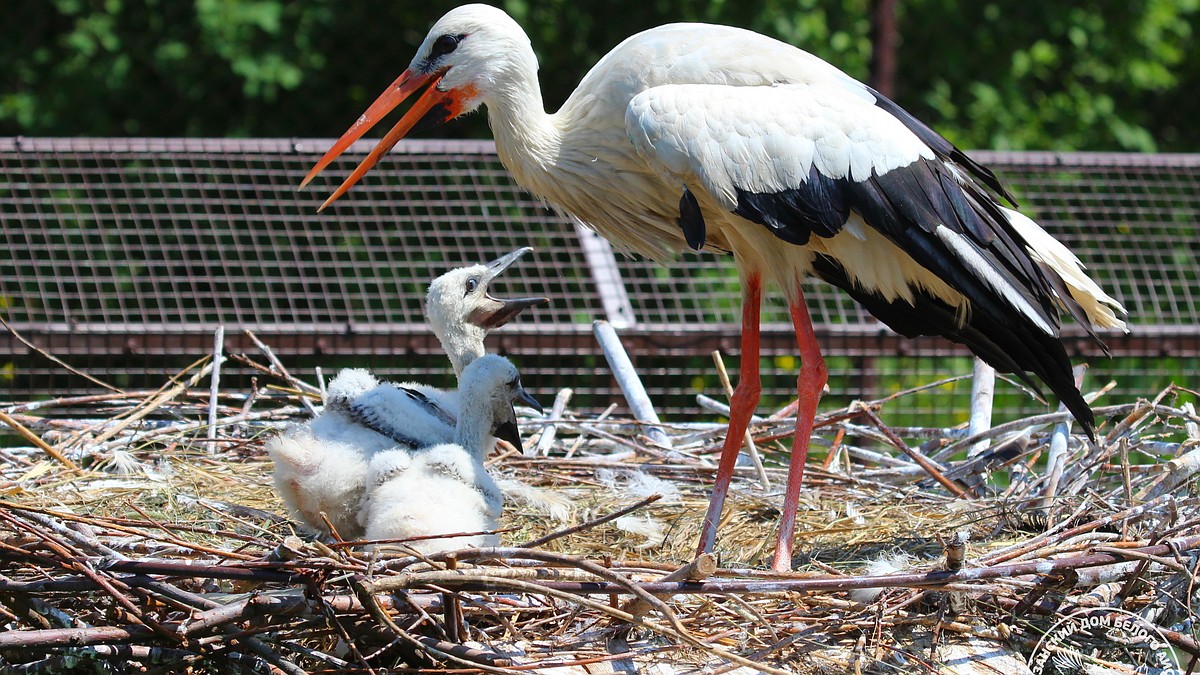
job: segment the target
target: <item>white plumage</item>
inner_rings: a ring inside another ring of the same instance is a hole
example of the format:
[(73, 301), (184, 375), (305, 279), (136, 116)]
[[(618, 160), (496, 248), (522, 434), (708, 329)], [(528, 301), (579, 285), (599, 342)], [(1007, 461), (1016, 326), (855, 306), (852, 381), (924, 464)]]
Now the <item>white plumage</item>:
[[(377, 454), (372, 458), (368, 472), (368, 495), (360, 513), (367, 540), (430, 538), (406, 542), (413, 548), (425, 554), (458, 548), (494, 546), (499, 543), (498, 535), (484, 534), (495, 529), (502, 507), (502, 497), (480, 462), (475, 461), (468, 451), (459, 445), (445, 444), (416, 451), (394, 449)], [(475, 533), (468, 536), (444, 537), (436, 536), (456, 533)]]
[(502, 326), (527, 308), (550, 301), (542, 296), (511, 299), (498, 299), (490, 294), (490, 284), (521, 257), (532, 251), (532, 247), (522, 247), (490, 262), (452, 270), (434, 279), (429, 286), (425, 304), (426, 316), (431, 328), (450, 359), (456, 376), (460, 376), (464, 368), (472, 361), (485, 353), (484, 341), (490, 331)]
[[(883, 173), (921, 158), (933, 159), (933, 152), (905, 129), (899, 121), (874, 105), (874, 100), (851, 95), (833, 98), (822, 95), (825, 82), (754, 87), (736, 87), (708, 84), (662, 85), (641, 92), (630, 100), (624, 119), (632, 143), (639, 155), (671, 180), (681, 185), (702, 182), (710, 195), (720, 198), (721, 206), (731, 211), (737, 206), (736, 188), (760, 193), (784, 190), (806, 181), (812, 168), (827, 178), (865, 180), (874, 172)], [(781, 109), (791, 110), (792, 115), (779, 116)]]
[(614, 523), (615, 527), (629, 535), (645, 539), (640, 544), (634, 545), (634, 549), (641, 551), (660, 546), (664, 543), (668, 530), (667, 526), (662, 521), (647, 514), (630, 514), (617, 519)]
[(358, 505), (361, 499), (369, 454), (359, 446), (315, 435), (311, 428), (300, 425), (267, 441), (265, 448), (274, 463), (274, 483), (289, 512), (309, 528), (330, 535), (330, 528), (322, 517), (322, 513), (341, 538), (351, 540), (359, 538), (361, 531), (356, 518)]
[[(343, 539), (352, 540), (364, 535), (358, 516), (372, 455), (396, 448), (423, 448), (453, 441), (460, 402), (456, 390), (446, 391), (414, 383), (380, 383), (368, 370), (344, 369), (329, 384), (325, 410), (315, 418), (267, 441), (265, 448), (275, 465), (274, 483), (288, 510), (309, 527), (329, 535), (322, 512)], [(432, 281), (425, 311), (456, 372), (484, 353), (484, 339), (490, 330), (507, 322), (529, 306), (547, 301), (543, 298), (497, 299), (488, 292), (491, 281), (531, 248), (522, 248), (485, 265), (475, 265), (452, 270)]]
[(276, 489), (290, 512), (311, 529), (329, 534), (329, 528), (322, 517), (322, 512), (343, 539), (357, 539), (362, 533), (357, 518), (357, 509), (362, 496), (368, 461), (372, 454), (395, 447), (396, 440), (351, 421), (346, 415), (346, 406), (349, 401), (378, 386), (376, 379), (364, 369), (344, 369), (328, 385), (326, 410), (307, 423), (294, 426), (267, 441), (264, 447), (274, 463), (274, 480)]
[(1107, 293), (1092, 279), (1086, 274), (1084, 265), (1075, 254), (1026, 216), (1014, 210), (1002, 208), (1009, 221), (1027, 242), (1030, 255), (1034, 260), (1050, 266), (1058, 272), (1067, 286), (1070, 298), (1082, 306), (1087, 316), (1097, 327), (1117, 329), (1128, 333), (1126, 323), (1115, 315), (1127, 312), (1118, 301)]
[(509, 504), (516, 502), (532, 514), (548, 517), (560, 523), (569, 521), (574, 510), (575, 501), (563, 491), (535, 486), (511, 478), (499, 477), (496, 482), (502, 493), (505, 502)]
[[(918, 561), (916, 557), (904, 551), (893, 551), (882, 553), (867, 562), (862, 574), (869, 577), (892, 575), (912, 571), (915, 567)], [(878, 599), (884, 588), (866, 588), (852, 589), (849, 594), (852, 601), (864, 604), (871, 603)]]
[[(513, 402), (520, 401), (541, 409), (521, 386), (517, 369), (507, 360), (497, 355), (486, 355), (471, 362), (463, 371), (460, 384), (462, 407), (455, 431), (454, 442), (416, 450), (392, 450), (375, 455), (370, 462), (367, 493), (359, 517), (369, 540), (408, 539), (494, 530), (501, 512), (503, 499), (500, 489), (485, 469), (484, 460), (492, 445), (492, 437), (515, 433), (516, 423)], [(418, 539), (409, 545), (425, 554), (467, 546), (488, 546), (498, 544), (498, 537), (488, 534), (474, 534), (470, 536)]]
[(603, 486), (623, 493), (632, 501), (639, 501), (657, 494), (662, 498), (660, 503), (665, 504), (679, 501), (682, 497), (678, 487), (676, 483), (666, 480), (640, 470), (618, 472), (611, 469), (604, 468), (596, 470), (596, 479)]
[(1087, 277), (1078, 261), (1033, 222), (1000, 205), (999, 198), (1013, 200), (993, 174), (893, 102), (816, 57), (785, 43), (743, 29), (701, 24), (674, 24), (646, 30), (623, 41), (592, 68), (557, 113), (545, 113), (537, 80), (537, 61), (526, 34), (502, 9), (468, 4), (449, 12), (433, 25), (409, 66), (309, 172), (302, 187), (397, 104), (420, 91), (415, 104), (320, 208), (340, 197), (418, 123), (425, 129), (486, 104), (500, 159), (523, 187), (626, 249), (659, 259), (686, 247), (730, 252), (736, 259), (743, 287), (742, 370), (700, 549), (710, 549), (741, 441), (759, 397), (758, 324), (763, 283), (779, 286), (788, 301), (801, 355), (796, 434), (774, 567), (789, 569), (792, 533), (813, 417), (827, 374), (800, 288), (804, 278), (813, 275), (845, 290), (888, 326), (905, 336), (940, 335), (963, 344), (1001, 371), (1013, 373), (1037, 390), (1040, 378), (1092, 434), (1095, 418), (1072, 381), (1071, 365), (1059, 336), (1059, 309), (1067, 311), (1086, 329), (1124, 326), (1115, 315), (1125, 310)]

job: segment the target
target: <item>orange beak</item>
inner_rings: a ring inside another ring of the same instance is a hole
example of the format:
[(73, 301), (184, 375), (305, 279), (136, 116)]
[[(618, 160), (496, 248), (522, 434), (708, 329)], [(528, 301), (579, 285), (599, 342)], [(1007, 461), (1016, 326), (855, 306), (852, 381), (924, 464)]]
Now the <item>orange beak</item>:
[(381, 119), (402, 102), (427, 85), (426, 89), (395, 126), (384, 137), (332, 195), (318, 208), (319, 213), (348, 191), (353, 185), (376, 165), (380, 158), (415, 127), (428, 128), (458, 116), (462, 111), (462, 100), (472, 93), (468, 91), (439, 91), (436, 86), (445, 72), (421, 73), (406, 69), (369, 107), (313, 167), (300, 184), (301, 189)]

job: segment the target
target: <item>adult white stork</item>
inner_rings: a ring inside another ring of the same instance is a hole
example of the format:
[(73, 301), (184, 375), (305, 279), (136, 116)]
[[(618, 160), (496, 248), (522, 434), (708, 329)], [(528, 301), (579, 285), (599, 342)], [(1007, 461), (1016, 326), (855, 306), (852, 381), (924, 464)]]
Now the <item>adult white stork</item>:
[(741, 374), (699, 548), (710, 549), (744, 430), (759, 399), (759, 313), (763, 282), (777, 284), (788, 301), (801, 355), (796, 432), (774, 568), (790, 569), (792, 535), (810, 432), (826, 373), (801, 290), (801, 279), (810, 274), (844, 289), (887, 325), (905, 336), (942, 335), (965, 345), (1001, 371), (1013, 373), (1036, 388), (1035, 376), (1057, 394), (1090, 435), (1095, 419), (1072, 381), (1069, 359), (1059, 338), (1059, 308), (1066, 310), (1095, 337), (1094, 327), (1124, 327), (1113, 311), (1124, 310), (1084, 273), (1078, 258), (1029, 219), (999, 204), (988, 189), (1013, 202), (994, 175), (896, 104), (827, 63), (795, 47), (746, 30), (705, 24), (672, 24), (641, 32), (612, 49), (586, 76), (557, 113), (545, 113), (537, 79), (537, 61), (526, 34), (503, 10), (470, 4), (450, 11), (433, 26), (410, 64), (313, 168), (302, 187), (402, 100), (423, 91), (405, 115), (323, 205), (340, 197), (410, 130), (429, 128), (486, 104), (500, 159), (523, 187), (628, 250), (660, 259), (688, 246), (732, 253), (739, 268), (743, 294)]

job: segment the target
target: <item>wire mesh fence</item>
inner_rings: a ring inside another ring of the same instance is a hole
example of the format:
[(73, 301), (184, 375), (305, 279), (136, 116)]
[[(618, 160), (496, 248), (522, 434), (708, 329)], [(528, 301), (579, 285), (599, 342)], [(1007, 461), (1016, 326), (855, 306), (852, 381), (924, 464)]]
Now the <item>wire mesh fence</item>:
[[(732, 261), (707, 254), (687, 254), (668, 266), (626, 257), (516, 188), (488, 142), (405, 142), (331, 210), (315, 212), (333, 183), (369, 149), (359, 143), (316, 185), (301, 193), (295, 187), (329, 142), (309, 140), (103, 139), (17, 139), (0, 139), (0, 242), (8, 257), (0, 272), (0, 311), (15, 331), (81, 370), (121, 388), (152, 387), (211, 349), (211, 331), (223, 323), (230, 351), (253, 351), (239, 329), (253, 329), (303, 378), (349, 366), (370, 367), (383, 377), (449, 384), (451, 369), (425, 326), (420, 303), (429, 280), (453, 266), (487, 260), (525, 244), (537, 250), (501, 278), (496, 291), (511, 296), (538, 294), (552, 299), (491, 336), (491, 347), (516, 358), (532, 391), (548, 396), (565, 385), (576, 390), (573, 406), (586, 410), (623, 402), (590, 332), (594, 318), (616, 323), (655, 403), (667, 419), (696, 418), (695, 393), (722, 396), (708, 353), (720, 348), (736, 369), (739, 295)], [(975, 156), (996, 170), (1028, 211), (1083, 259), (1096, 279), (1130, 308), (1132, 334), (1106, 336), (1115, 358), (1106, 359), (1071, 325), (1066, 330), (1072, 356), (1092, 364), (1092, 384), (1117, 379), (1116, 397), (1145, 396), (1200, 367), (1200, 281), (1195, 260), (1200, 248), (1200, 156), (979, 152)], [(939, 340), (906, 341), (890, 333), (838, 290), (811, 281), (806, 293), (830, 367), (831, 406), (971, 372), (966, 351)], [(0, 336), (0, 377), (9, 400), (92, 393), (96, 387), (31, 350), (13, 335)], [(764, 407), (784, 405), (794, 388), (797, 365), (786, 309), (777, 295), (764, 306)], [(969, 384), (960, 380), (916, 396), (894, 424), (955, 424), (966, 419)], [(1001, 386), (999, 418), (1029, 413), (1046, 406), (1013, 387)], [(222, 376), (228, 386), (249, 386), (250, 373), (231, 365)]]

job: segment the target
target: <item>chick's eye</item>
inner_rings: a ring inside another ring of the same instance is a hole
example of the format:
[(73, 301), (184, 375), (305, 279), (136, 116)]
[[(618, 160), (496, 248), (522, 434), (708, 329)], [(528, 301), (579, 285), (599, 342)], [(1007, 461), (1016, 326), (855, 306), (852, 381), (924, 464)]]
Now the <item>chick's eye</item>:
[(478, 288), (479, 282), (478, 278), (473, 277), (468, 279), (465, 286), (466, 294), (472, 293)]
[(461, 36), (450, 35), (443, 35), (436, 39), (431, 48), (431, 56), (435, 58), (451, 53), (456, 49), (459, 43)]

